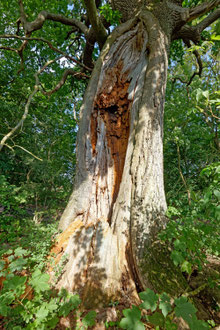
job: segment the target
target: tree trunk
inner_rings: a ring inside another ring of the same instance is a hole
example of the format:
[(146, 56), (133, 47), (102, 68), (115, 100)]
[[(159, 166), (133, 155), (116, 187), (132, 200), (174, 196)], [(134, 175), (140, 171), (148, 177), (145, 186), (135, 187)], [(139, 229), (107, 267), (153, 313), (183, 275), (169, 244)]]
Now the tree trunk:
[(166, 222), (165, 214), (166, 208), (163, 179), (163, 114), (167, 69), (167, 54), (170, 43), (155, 17), (146, 11), (118, 27), (108, 39), (97, 62), (82, 105), (77, 149), (78, 161), (73, 193), (60, 222), (60, 227), (63, 231), (54, 250), (57, 254), (56, 263), (64, 253), (68, 256), (61, 275), (57, 280), (57, 286), (79, 292), (86, 307), (108, 303), (111, 300), (136, 301), (137, 292), (147, 286), (154, 287), (150, 267), (146, 267), (146, 254), (149, 261), (153, 259), (152, 243), (156, 233)]

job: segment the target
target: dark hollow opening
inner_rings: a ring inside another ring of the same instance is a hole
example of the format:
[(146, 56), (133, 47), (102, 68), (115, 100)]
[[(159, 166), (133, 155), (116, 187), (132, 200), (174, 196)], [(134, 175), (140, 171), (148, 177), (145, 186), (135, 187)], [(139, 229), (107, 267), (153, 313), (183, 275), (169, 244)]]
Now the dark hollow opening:
[(109, 106), (111, 107), (106, 108), (106, 112), (107, 111), (112, 114), (115, 114), (118, 110), (118, 106), (116, 105), (112, 105), (114, 106)]

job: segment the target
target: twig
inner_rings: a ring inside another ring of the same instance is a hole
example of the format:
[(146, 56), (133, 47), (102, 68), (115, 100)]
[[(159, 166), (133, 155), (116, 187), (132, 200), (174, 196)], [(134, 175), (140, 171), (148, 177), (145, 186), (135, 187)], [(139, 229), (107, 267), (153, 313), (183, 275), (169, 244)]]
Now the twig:
[(10, 149), (14, 151), (14, 147), (17, 147), (28, 153), (38, 160), (41, 161), (42, 161), (44, 160), (35, 155), (34, 154), (23, 147), (15, 144), (14, 143), (13, 147), (9, 145), (6, 143), (5, 142), (5, 146), (6, 146)]
[(178, 143), (177, 142), (177, 147), (178, 163), (178, 167), (180, 176), (187, 192), (189, 206), (191, 203), (191, 197), (190, 190), (189, 190), (185, 179), (182, 172), (180, 163), (181, 159), (180, 155), (180, 151)]
[(23, 37), (15, 35), (6, 34), (4, 35), (0, 35), (0, 39), (15, 39), (31, 41), (38, 41), (43, 42), (47, 44), (48, 44), (49, 48), (60, 54), (61, 54), (65, 57), (89, 71), (91, 71), (93, 70), (82, 63), (71, 56), (62, 51), (54, 46), (53, 46), (51, 42), (43, 38), (31, 37)]
[(193, 291), (184, 293), (184, 296), (187, 297), (195, 296), (197, 295), (206, 288), (208, 284), (206, 283), (204, 284), (203, 284), (194, 290)]
[[(6, 142), (14, 133), (18, 128), (22, 127), (22, 126), (24, 122), (27, 117), (31, 101), (34, 96), (39, 90), (40, 82), (38, 77), (50, 64), (64, 56), (61, 56), (56, 59), (48, 61), (43, 67), (34, 74), (35, 80), (35, 84), (33, 92), (29, 95), (22, 118), (14, 128), (12, 128), (10, 132), (4, 136), (0, 143), (0, 151), (1, 151)], [(29, 153), (26, 149), (20, 146), (17, 146)], [(40, 157), (39, 160), (41, 160)]]
[(22, 126), (24, 122), (27, 117), (29, 109), (30, 104), (32, 99), (37, 92), (38, 92), (39, 88), (39, 84), (37, 74), (36, 77), (36, 81), (33, 92), (29, 95), (28, 100), (25, 106), (25, 110), (21, 119), (15, 127), (7, 134), (4, 137), (1, 141), (0, 144), (0, 151), (1, 151), (6, 142), (13, 134), (18, 128)]
[(90, 77), (81, 72), (77, 72), (71, 69), (66, 69), (61, 79), (57, 85), (56, 84), (55, 88), (49, 91), (47, 91), (43, 89), (42, 92), (44, 95), (48, 95), (49, 96), (56, 92), (57, 91), (64, 85), (66, 80), (69, 75), (76, 76), (80, 76), (80, 75), (87, 78), (91, 78)]

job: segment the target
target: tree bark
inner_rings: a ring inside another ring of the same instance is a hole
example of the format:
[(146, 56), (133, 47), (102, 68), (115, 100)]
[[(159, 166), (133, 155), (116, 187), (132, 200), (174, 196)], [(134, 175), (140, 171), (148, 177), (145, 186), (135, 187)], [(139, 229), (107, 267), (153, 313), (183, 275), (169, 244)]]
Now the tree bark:
[(122, 300), (128, 303), (138, 301), (137, 292), (148, 286), (154, 288), (157, 281), (153, 281), (150, 270), (149, 261), (154, 259), (152, 246), (155, 236), (159, 229), (165, 226), (166, 220), (165, 216), (166, 206), (163, 178), (163, 114), (167, 69), (167, 54), (169, 50), (169, 41), (156, 18), (149, 11), (143, 11), (134, 18), (124, 23), (114, 31), (108, 39), (96, 64), (82, 104), (77, 148), (78, 162), (74, 190), (60, 222), (60, 227), (63, 231), (53, 251), (57, 254), (56, 263), (64, 253), (67, 257), (61, 276), (57, 280), (57, 287), (64, 287), (73, 292), (78, 291), (86, 307), (106, 304), (112, 300)]

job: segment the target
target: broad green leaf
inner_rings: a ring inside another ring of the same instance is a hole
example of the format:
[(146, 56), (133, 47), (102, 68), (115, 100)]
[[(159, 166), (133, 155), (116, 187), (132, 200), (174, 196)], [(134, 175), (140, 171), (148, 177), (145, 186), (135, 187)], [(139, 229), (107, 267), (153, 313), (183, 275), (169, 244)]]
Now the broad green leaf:
[(156, 326), (158, 326), (163, 327), (165, 320), (164, 316), (160, 313), (159, 312), (155, 312), (155, 313), (152, 314), (154, 315), (150, 315), (146, 318), (150, 321), (149, 322)]
[(15, 260), (10, 263), (9, 268), (11, 272), (17, 271), (21, 271), (27, 263), (27, 260), (22, 258), (19, 258)]
[(185, 321), (189, 323), (192, 319), (192, 316), (195, 315), (195, 314), (197, 310), (194, 305), (187, 301), (187, 298), (182, 296), (182, 297), (175, 299), (175, 302), (176, 306), (174, 310), (177, 317), (182, 317)]
[(120, 321), (119, 325), (122, 329), (135, 330), (144, 330), (145, 328), (142, 322), (140, 321), (141, 317), (141, 313), (140, 309), (136, 306), (134, 306), (133, 304), (132, 309), (127, 309), (123, 310), (123, 314), (125, 317)]
[(18, 248), (14, 250), (14, 252), (15, 256), (19, 257), (22, 256), (26, 256), (28, 253), (28, 251), (20, 247), (18, 247)]
[(11, 290), (13, 291), (19, 289), (21, 287), (23, 287), (27, 279), (27, 278), (23, 276), (23, 277), (18, 276), (14, 276), (9, 279), (10, 280), (5, 280), (4, 283), (4, 289)]
[(207, 90), (205, 91), (203, 91), (202, 94), (204, 97), (208, 99), (209, 97), (209, 91)]
[(166, 317), (171, 310), (172, 312), (172, 307), (170, 303), (168, 302), (161, 301), (159, 304), (159, 308), (160, 308), (164, 317)]
[(209, 325), (205, 322), (201, 320), (198, 320), (196, 317), (196, 315), (193, 315), (190, 321), (188, 321), (189, 327), (190, 325), (190, 330), (206, 330), (210, 329)]
[(50, 287), (48, 283), (49, 281), (49, 275), (47, 274), (43, 274), (38, 268), (32, 275), (32, 277), (30, 281), (30, 283), (36, 291), (37, 292), (42, 292), (48, 290)]
[(14, 292), (8, 291), (6, 292), (2, 295), (0, 297), (0, 301), (5, 304), (8, 305), (12, 303), (15, 298)]
[(182, 263), (181, 267), (181, 271), (184, 272), (185, 272), (190, 275), (192, 272), (192, 267), (191, 263), (186, 260)]
[(41, 320), (45, 319), (48, 315), (49, 314), (49, 310), (47, 309), (45, 305), (44, 305), (40, 307), (36, 313), (36, 315), (35, 313), (37, 319)]
[(56, 303), (56, 299), (54, 299), (50, 300), (47, 304), (47, 306), (48, 310), (53, 311), (57, 309), (58, 308), (58, 304)]
[(218, 190), (214, 190), (213, 192), (214, 194), (218, 199), (220, 202), (220, 191)]
[(171, 257), (173, 261), (173, 262), (177, 267), (177, 265), (182, 263), (184, 260), (184, 259), (181, 253), (175, 250), (171, 252)]
[(54, 316), (54, 317), (50, 319), (47, 323), (47, 325), (51, 328), (49, 329), (54, 329), (58, 323), (59, 322), (59, 318), (56, 316)]
[(83, 325), (85, 325), (87, 327), (91, 327), (95, 325), (96, 312), (95, 311), (91, 311), (87, 313), (85, 317), (83, 317), (82, 321)]
[(178, 326), (177, 328), (177, 324), (174, 323), (169, 320), (166, 320), (165, 323), (165, 329), (168, 330), (177, 330)]
[(183, 252), (186, 250), (186, 244), (182, 239), (182, 241), (178, 239), (177, 238), (174, 242), (174, 246), (176, 250), (179, 250)]
[(0, 260), (0, 271), (2, 271), (4, 269), (5, 265), (5, 261), (4, 260)]
[(213, 40), (220, 41), (220, 35), (212, 35), (211, 38)]
[(80, 295), (74, 294), (76, 295), (71, 296), (69, 300), (69, 302), (71, 305), (73, 309), (75, 309), (80, 305), (81, 301), (81, 300), (79, 296)]
[(140, 307), (145, 309), (148, 310), (148, 309), (152, 311), (152, 312), (156, 310), (157, 306), (158, 299), (158, 295), (153, 292), (155, 291), (153, 291), (148, 288), (143, 292), (139, 293), (140, 298), (144, 301), (143, 302), (140, 306)]
[(0, 302), (0, 315), (3, 316), (7, 316), (9, 311), (10, 311), (10, 308), (4, 304), (5, 303)]
[(69, 300), (69, 301), (64, 302), (62, 306), (60, 307), (58, 315), (61, 316), (62, 316), (66, 317), (70, 312), (71, 311), (74, 309), (76, 309), (79, 305), (81, 301), (78, 295), (76, 295), (72, 296)]

